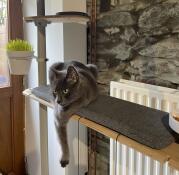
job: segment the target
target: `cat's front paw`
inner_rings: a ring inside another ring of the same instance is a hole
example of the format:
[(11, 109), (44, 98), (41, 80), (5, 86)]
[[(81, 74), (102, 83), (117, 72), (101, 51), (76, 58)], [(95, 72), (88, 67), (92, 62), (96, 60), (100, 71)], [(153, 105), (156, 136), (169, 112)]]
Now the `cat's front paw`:
[(62, 165), (60, 166), (64, 168), (65, 167), (69, 164), (69, 160), (61, 160), (60, 163)]

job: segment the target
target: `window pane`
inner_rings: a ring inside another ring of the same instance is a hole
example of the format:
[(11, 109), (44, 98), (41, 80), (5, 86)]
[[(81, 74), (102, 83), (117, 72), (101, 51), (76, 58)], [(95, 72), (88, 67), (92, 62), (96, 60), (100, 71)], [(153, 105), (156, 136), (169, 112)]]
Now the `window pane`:
[(8, 40), (8, 34), (7, 17), (7, 0), (0, 0), (0, 87), (8, 86), (9, 84), (9, 73), (7, 61), (6, 52), (5, 46)]

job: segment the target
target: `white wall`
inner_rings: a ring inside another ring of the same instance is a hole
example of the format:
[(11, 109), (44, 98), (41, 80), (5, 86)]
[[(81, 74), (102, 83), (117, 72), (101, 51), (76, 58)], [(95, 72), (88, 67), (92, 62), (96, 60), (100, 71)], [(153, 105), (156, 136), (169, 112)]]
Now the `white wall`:
[[(64, 43), (64, 58), (68, 61), (72, 59), (77, 59), (82, 62), (86, 62), (87, 59), (84, 58), (88, 57), (85, 55), (87, 54), (86, 47), (86, 27), (85, 25), (77, 24), (65, 24), (63, 25)], [(82, 47), (83, 49), (83, 50), (81, 49)]]
[[(38, 175), (41, 174), (40, 167), (40, 153), (39, 134), (40, 136), (39, 129), (39, 112), (38, 103), (35, 102), (27, 98), (26, 100), (25, 107), (26, 108), (25, 113), (26, 111), (25, 125), (26, 133), (25, 142), (26, 148), (25, 146), (27, 156), (28, 166), (29, 167), (34, 167), (28, 169), (30, 174)], [(37, 34), (35, 25), (30, 24), (26, 24), (25, 26), (24, 24), (24, 34), (26, 39), (27, 37), (29, 41), (33, 46), (35, 53), (36, 56), (37, 54), (36, 32)], [(39, 77), (34, 75), (38, 75), (36, 60), (33, 60), (29, 75), (34, 76), (30, 78), (28, 76), (27, 79), (29, 87), (33, 87), (37, 86), (38, 78)], [(35, 0), (27, 1), (29, 0), (23, 2), (24, 7), (23, 5), (24, 16), (31, 16), (36, 14), (36, 5)]]
[(75, 11), (86, 12), (86, 0), (77, 0), (73, 1), (67, 0), (63, 0), (62, 5), (63, 3), (63, 11)]
[[(86, 62), (86, 27), (82, 25), (78, 24), (49, 24), (46, 31), (47, 54), (47, 58), (49, 58), (47, 65), (47, 70), (52, 63), (59, 61), (65, 61), (73, 59), (78, 59), (79, 61)], [(26, 98), (26, 118), (25, 122), (26, 130), (26, 153), (28, 164), (28, 171), (29, 175), (41, 175), (40, 164), (41, 163), (40, 156), (40, 143), (39, 120), (39, 108), (38, 103), (30, 99)], [(77, 122), (71, 121), (68, 127), (69, 131), (70, 145), (73, 145), (73, 149), (70, 150), (71, 155), (70, 164), (68, 168), (62, 169), (59, 164), (60, 152), (60, 148), (58, 144), (54, 127), (53, 116), (53, 111), (50, 109), (48, 109), (48, 132), (49, 168), (49, 175), (68, 175), (77, 174), (77, 163), (76, 146), (77, 140), (76, 136), (77, 130)], [(86, 2), (83, 0), (69, 1), (71, 0), (46, 0), (46, 14), (49, 15), (54, 14), (59, 11), (74, 11), (72, 10), (85, 11), (86, 9)], [(26, 39), (30, 41), (33, 46), (35, 51), (35, 55), (37, 55), (37, 31), (35, 25), (32, 23), (26, 24), (25, 22), (24, 27), (24, 34)], [(38, 71), (37, 64), (36, 60), (33, 60), (30, 72), (27, 78), (27, 87), (34, 87), (38, 86)], [(23, 0), (23, 10), (24, 16), (36, 16), (36, 0)], [(82, 163), (84, 164), (83, 171), (86, 171), (86, 163)], [(82, 126), (83, 133), (86, 133), (86, 131)], [(83, 162), (88, 162), (86, 158)], [(85, 140), (80, 141), (84, 144)]]

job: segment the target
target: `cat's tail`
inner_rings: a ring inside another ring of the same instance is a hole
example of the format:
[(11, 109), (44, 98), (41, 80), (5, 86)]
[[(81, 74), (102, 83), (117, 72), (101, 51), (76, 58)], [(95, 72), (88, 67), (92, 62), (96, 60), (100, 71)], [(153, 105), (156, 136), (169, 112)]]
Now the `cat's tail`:
[(51, 85), (53, 81), (59, 76), (61, 72), (59, 71), (62, 71), (64, 67), (64, 63), (59, 62), (52, 64), (50, 67), (48, 73), (49, 71), (49, 79)]
[(98, 74), (98, 69), (96, 65), (92, 64), (87, 64), (86, 66), (88, 67), (95, 78), (97, 78)]

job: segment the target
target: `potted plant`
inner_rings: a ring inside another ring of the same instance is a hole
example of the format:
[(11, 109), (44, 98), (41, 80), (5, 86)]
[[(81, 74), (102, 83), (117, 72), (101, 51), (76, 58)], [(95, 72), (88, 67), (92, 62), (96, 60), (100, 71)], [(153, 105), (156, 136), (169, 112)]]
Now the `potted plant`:
[(34, 56), (34, 52), (32, 46), (32, 45), (28, 42), (24, 40), (16, 39), (15, 40), (11, 40), (8, 42), (6, 47), (7, 51), (8, 61), (11, 74), (18, 75), (26, 75), (29, 71), (33, 56)]

